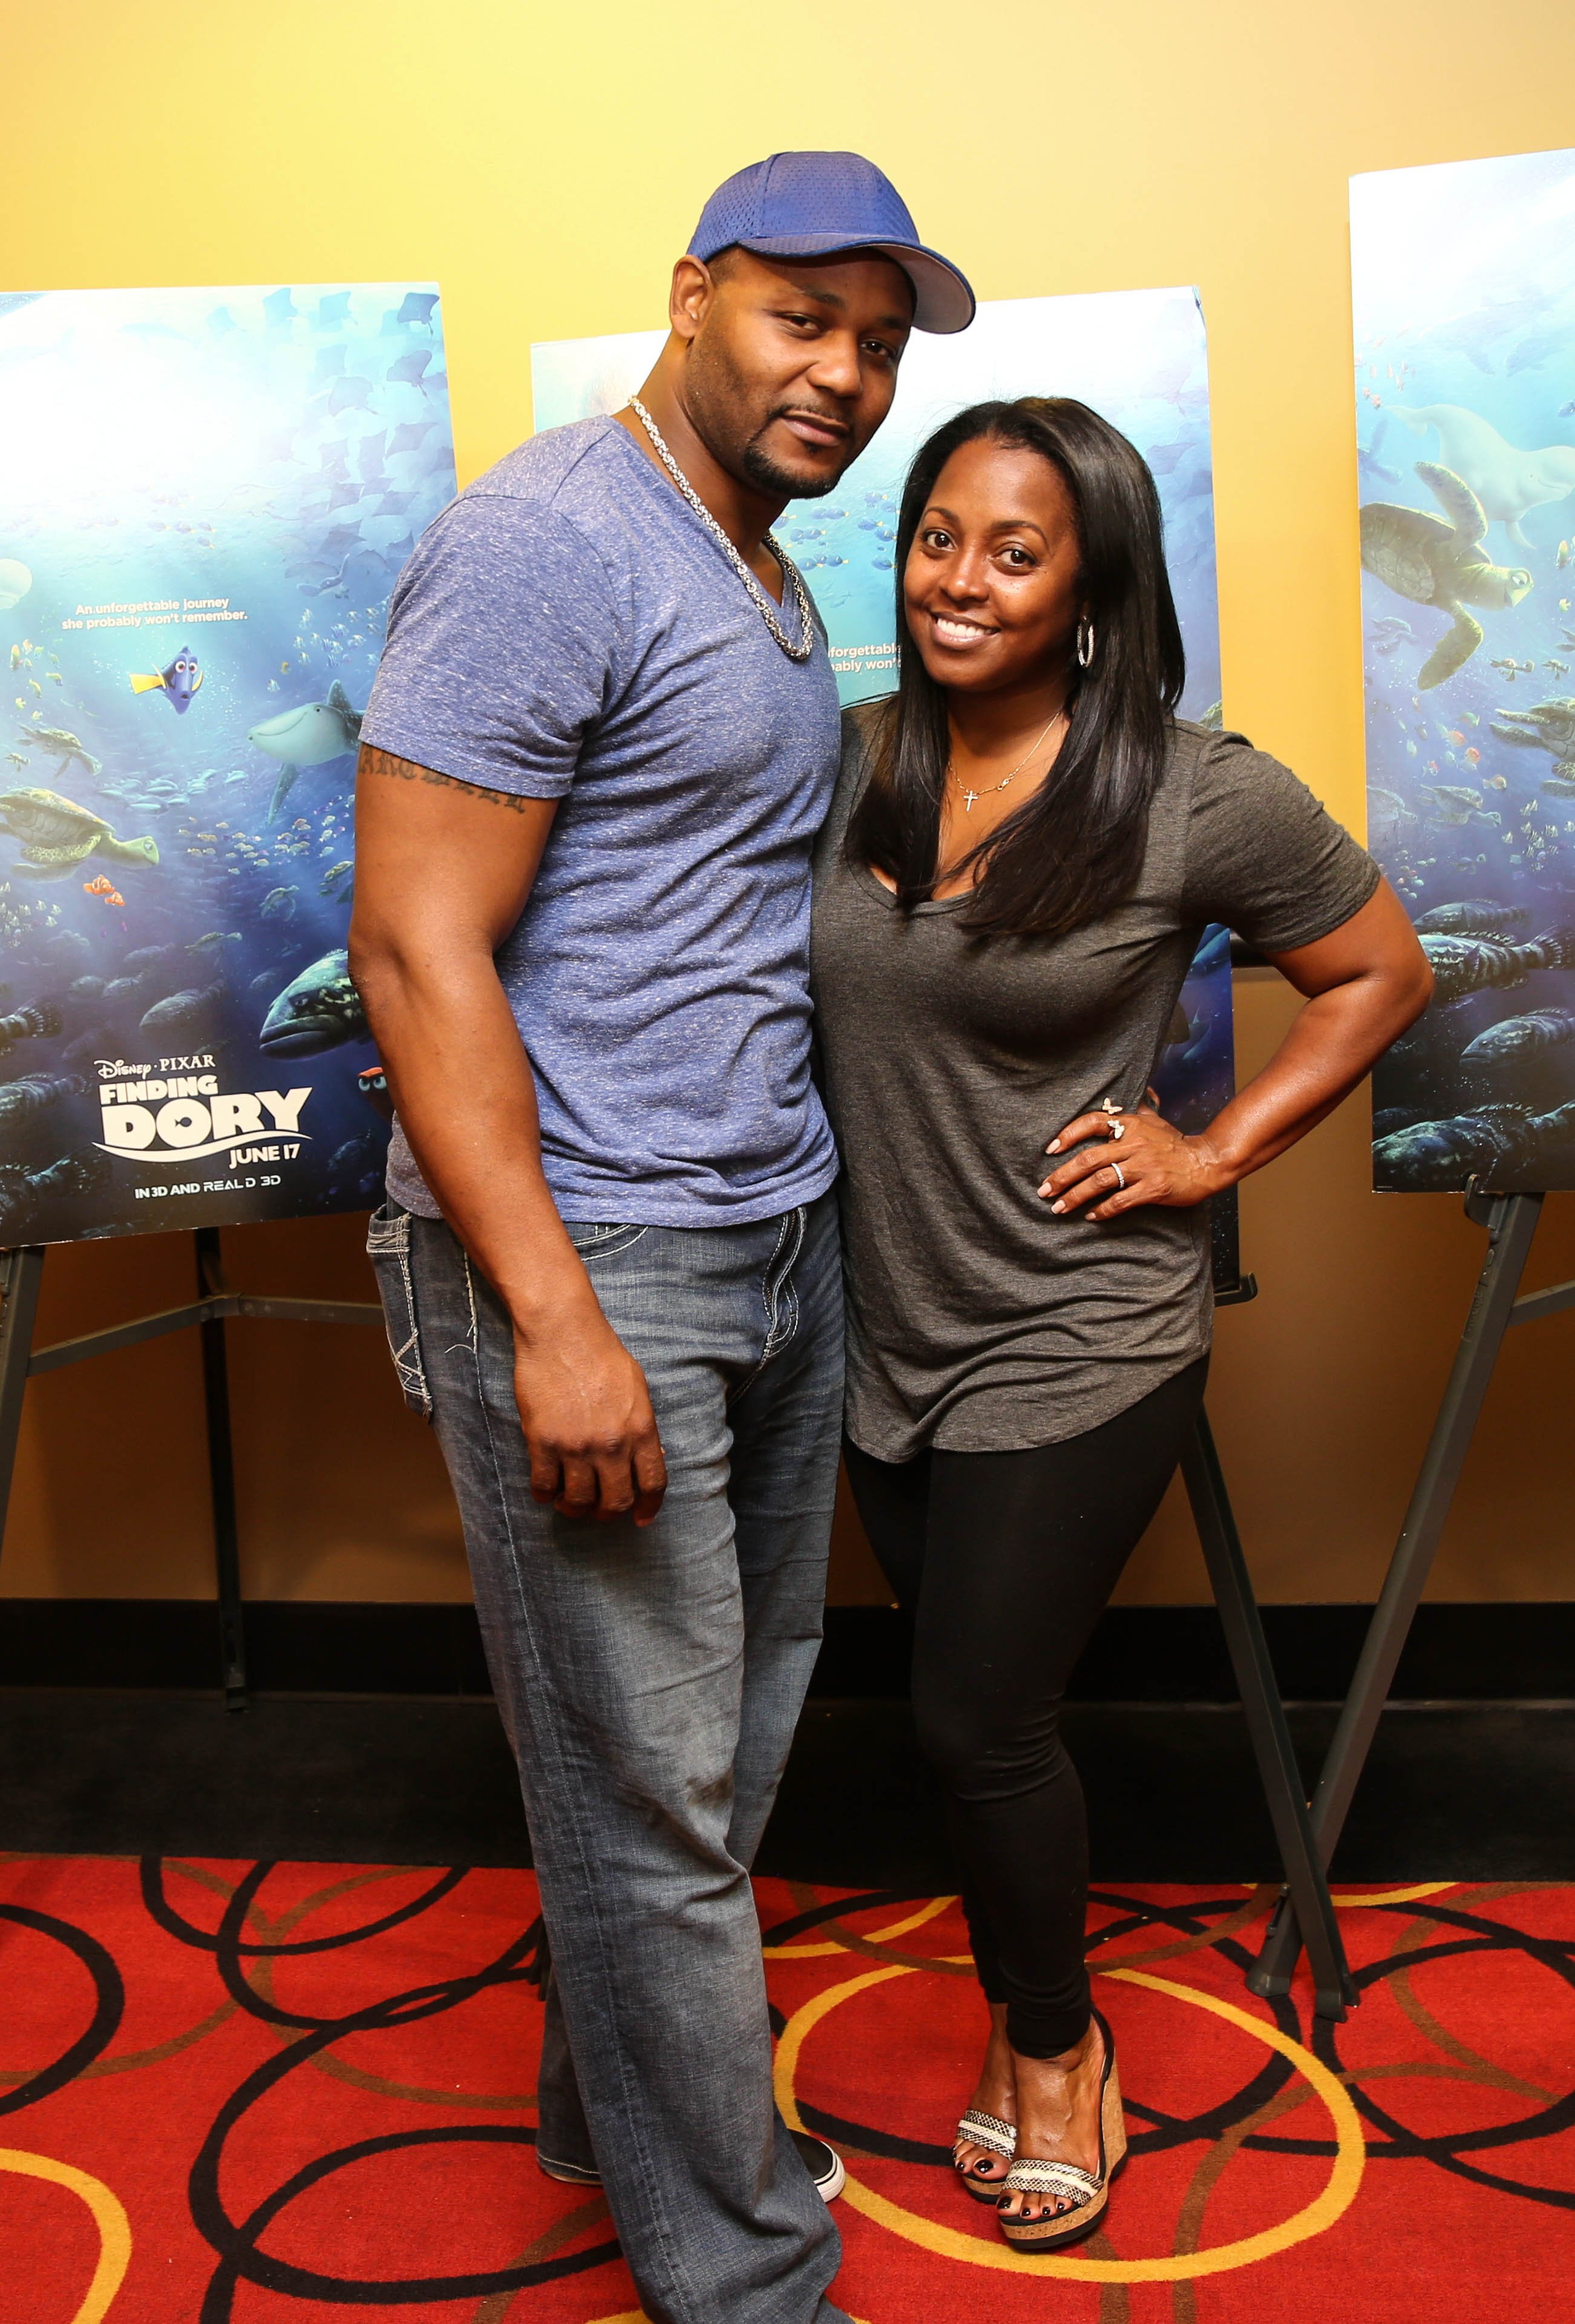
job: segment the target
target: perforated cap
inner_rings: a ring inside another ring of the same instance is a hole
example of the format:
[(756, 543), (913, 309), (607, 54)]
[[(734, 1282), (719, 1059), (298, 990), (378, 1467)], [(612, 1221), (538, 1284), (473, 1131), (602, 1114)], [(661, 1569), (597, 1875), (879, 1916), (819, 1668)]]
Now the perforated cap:
[(976, 305), (972, 290), (958, 267), (919, 242), (913, 218), (890, 180), (868, 160), (852, 152), (805, 152), (777, 153), (734, 174), (707, 201), (689, 245), (689, 254), (705, 262), (735, 244), (762, 255), (805, 256), (867, 249), (882, 253), (903, 269), (914, 287), (916, 327), (938, 335), (961, 331), (972, 320)]

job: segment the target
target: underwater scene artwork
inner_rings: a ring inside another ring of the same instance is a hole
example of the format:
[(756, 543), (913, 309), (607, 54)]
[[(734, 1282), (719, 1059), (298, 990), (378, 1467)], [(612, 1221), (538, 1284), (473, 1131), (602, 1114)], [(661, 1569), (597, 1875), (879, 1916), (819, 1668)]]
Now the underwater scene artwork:
[(347, 967), (355, 749), (394, 580), (416, 538), (456, 488), (438, 290), (431, 283), (51, 292), (0, 296), (0, 1244), (43, 1242), (366, 1207), (380, 1198), (387, 1097)]
[(1410, 911), (1437, 979), (1432, 1005), (1374, 1071), (1374, 1180), (1379, 1190), (1460, 1190), (1472, 1178), (1506, 1192), (1575, 1187), (1575, 150), (1374, 173), (1351, 180), (1351, 213), (1369, 845)]
[[(1168, 567), (1186, 649), (1188, 681), (1181, 715), (1220, 724), (1220, 689), (1206, 332), (1195, 290), (1180, 288), (982, 302), (972, 327), (950, 337), (915, 333), (904, 355), (892, 410), (875, 439), (824, 499), (790, 503), (773, 530), (802, 572), (824, 623), (843, 705), (887, 695), (896, 685), (897, 577), (894, 542), (903, 481), (917, 447), (955, 411), (982, 400), (1064, 394), (1089, 402), (1137, 446), (1153, 472), (1164, 511)], [(1234, 1085), (1230, 973), (1227, 933), (1211, 928), (1190, 973), (1155, 1080), (1167, 1115), (1188, 1132), (1202, 1127), (1230, 1098)], [(540, 429), (620, 409), (646, 376), (665, 338), (660, 330), (535, 345), (531, 350), (535, 425)], [(1237, 1277), (1235, 1198), (1215, 1204), (1215, 1277), (1223, 1285)]]

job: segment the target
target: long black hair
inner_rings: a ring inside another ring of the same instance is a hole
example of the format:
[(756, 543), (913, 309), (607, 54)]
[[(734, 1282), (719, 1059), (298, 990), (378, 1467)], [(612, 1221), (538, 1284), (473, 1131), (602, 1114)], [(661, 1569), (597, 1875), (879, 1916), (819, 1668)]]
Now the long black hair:
[(887, 872), (907, 906), (928, 899), (936, 879), (941, 807), (951, 749), (945, 693), (929, 675), (907, 628), (901, 585), (909, 550), (943, 468), (958, 448), (980, 438), (1038, 453), (1058, 470), (1072, 498), (1080, 556), (1079, 598), (1094, 631), (1091, 668), (1073, 666), (1068, 730), (1046, 779), (962, 862), (983, 865), (962, 923), (976, 933), (1055, 936), (1098, 918), (1131, 893), (1142, 863), (1149, 806), (1163, 770), (1184, 676), (1184, 655), (1163, 553), (1161, 512), (1153, 477), (1137, 449), (1100, 415), (1073, 398), (1033, 398), (982, 402), (961, 412), (935, 432), (916, 454), (904, 489), (896, 546), (898, 690), (874, 722), (872, 774), (848, 828), (848, 854)]

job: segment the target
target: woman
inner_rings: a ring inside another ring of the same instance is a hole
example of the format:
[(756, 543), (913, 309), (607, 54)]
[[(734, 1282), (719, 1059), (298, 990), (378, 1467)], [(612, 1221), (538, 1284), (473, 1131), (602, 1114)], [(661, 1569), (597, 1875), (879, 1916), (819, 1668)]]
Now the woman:
[[(841, 1143), (850, 1307), (847, 1466), (866, 1529), (896, 1594), (915, 1614), (914, 1701), (921, 1743), (942, 1776), (990, 2036), (954, 2153), (962, 2186), (997, 2209), (1009, 2240), (1044, 2252), (1091, 2231), (1125, 2147), (1111, 2034), (1091, 2006), (1082, 1954), (1088, 1849), (1081, 1791), (1057, 1731), (1064, 1683), (1171, 1475), (1203, 1393), (1211, 1314), (1206, 1201), (1284, 1151), (1331, 1110), (1427, 1002), (1431, 975), (1404, 911), (1370, 860), (1291, 774), (1243, 741), (1175, 718), (1184, 670), (1152, 477), (1132, 446), (1074, 401), (1027, 400), (967, 410), (935, 434), (914, 462), (898, 522), (899, 691), (847, 715), (843, 777), (818, 862), (814, 972), (829, 1100)], [(1269, 956), (1308, 1001), (1273, 1060), (1199, 1136), (1182, 1136), (1146, 1098), (1152, 1073), (1202, 929), (1220, 920)]]

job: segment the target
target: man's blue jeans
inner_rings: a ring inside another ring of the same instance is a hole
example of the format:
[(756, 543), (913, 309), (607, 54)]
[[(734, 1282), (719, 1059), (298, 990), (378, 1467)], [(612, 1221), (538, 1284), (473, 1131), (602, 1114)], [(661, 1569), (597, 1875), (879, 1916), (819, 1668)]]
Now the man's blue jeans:
[(541, 2154), (600, 2172), (625, 2256), (652, 2324), (846, 2324), (824, 2294), (841, 2258), (838, 2234), (773, 2106), (767, 1996), (749, 1869), (772, 1804), (819, 1642), (842, 1403), (842, 1298), (834, 1197), (759, 1224), (695, 1231), (603, 1224), (569, 1226), (610, 1323), (646, 1371), (669, 1473), (665, 1504), (650, 1526), (567, 1519), (535, 1502), (513, 1390), (513, 1336), (504, 1307), (447, 1225), (387, 1205), (373, 1218), (369, 1240), (406, 1401), (435, 1423), (459, 1505), (493, 1688), (518, 1760), (551, 1956), (539, 2113)]

